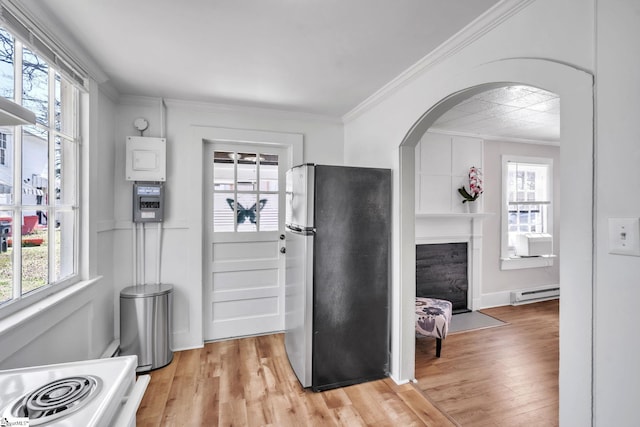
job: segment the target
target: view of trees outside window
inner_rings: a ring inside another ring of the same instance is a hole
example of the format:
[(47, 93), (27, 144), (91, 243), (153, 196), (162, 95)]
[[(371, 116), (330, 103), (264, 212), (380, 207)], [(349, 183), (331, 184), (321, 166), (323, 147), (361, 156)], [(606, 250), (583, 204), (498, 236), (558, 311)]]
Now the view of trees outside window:
[(79, 90), (44, 60), (4, 29), (0, 29), (0, 95), (22, 105), (36, 114), (36, 125), (0, 126), (2, 156), (5, 162), (0, 162), (0, 304), (16, 299), (43, 287), (61, 282), (75, 275), (77, 271), (78, 198), (77, 194)]
[(213, 198), (213, 218), (214, 232), (242, 232), (271, 231), (278, 230), (278, 155), (262, 153), (215, 151), (213, 162), (214, 193)]

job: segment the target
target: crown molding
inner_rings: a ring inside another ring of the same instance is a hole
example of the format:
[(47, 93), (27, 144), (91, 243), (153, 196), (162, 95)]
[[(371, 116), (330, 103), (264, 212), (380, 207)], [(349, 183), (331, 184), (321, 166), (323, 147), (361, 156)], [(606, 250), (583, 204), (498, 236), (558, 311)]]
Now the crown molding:
[(393, 93), (442, 61), (463, 49), (535, 1), (536, 0), (503, 0), (492, 7), (420, 60), (366, 99), (352, 110), (342, 116), (342, 121), (346, 123), (355, 119), (384, 100)]
[(58, 53), (64, 54), (71, 62), (76, 64), (89, 75), (88, 76), (100, 84), (107, 82), (109, 78), (100, 67), (86, 51), (76, 42), (73, 36), (65, 28), (53, 15), (42, 2), (25, 2), (17, 0), (0, 0), (3, 7), (7, 7), (19, 13), (21, 18), (26, 19), (31, 30), (36, 32), (44, 37)]

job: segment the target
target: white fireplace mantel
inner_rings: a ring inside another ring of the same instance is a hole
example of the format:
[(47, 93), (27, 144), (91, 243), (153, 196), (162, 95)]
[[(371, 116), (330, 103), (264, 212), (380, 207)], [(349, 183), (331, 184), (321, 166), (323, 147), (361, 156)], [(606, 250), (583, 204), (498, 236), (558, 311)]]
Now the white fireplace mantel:
[(484, 219), (495, 214), (493, 213), (449, 213), (451, 212), (443, 213), (434, 213), (428, 212), (426, 213), (416, 213), (416, 219), (421, 218), (447, 218), (470, 219)]
[(474, 311), (481, 308), (482, 274), (481, 268), (482, 262), (482, 240), (483, 236), (482, 225), (483, 220), (493, 215), (493, 213), (416, 213), (415, 228), (416, 234), (415, 245), (422, 244), (459, 243), (464, 242), (468, 243), (468, 308)]

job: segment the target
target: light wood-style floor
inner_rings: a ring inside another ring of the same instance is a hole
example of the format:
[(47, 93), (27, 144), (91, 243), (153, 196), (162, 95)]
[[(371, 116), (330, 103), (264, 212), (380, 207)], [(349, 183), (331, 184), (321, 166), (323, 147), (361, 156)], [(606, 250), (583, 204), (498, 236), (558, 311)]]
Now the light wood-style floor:
[(482, 312), (509, 323), (507, 326), (449, 335), (443, 342), (441, 358), (436, 359), (434, 339), (418, 339), (416, 346), (416, 376), (419, 388), (440, 408), (462, 426), (542, 426), (558, 426), (559, 320), (559, 299), (514, 307), (508, 306), (482, 310)]
[(137, 414), (137, 426), (427, 426), (431, 427), (470, 426), (558, 426), (558, 300), (515, 307), (506, 306), (482, 311), (507, 322), (507, 326), (449, 335), (443, 343), (442, 358), (435, 358), (435, 339), (418, 339), (416, 346), (416, 376), (419, 384), (396, 385), (391, 379), (382, 380), (316, 393), (301, 388), (290, 367), (285, 353), (282, 334), (254, 337), (206, 344), (203, 349), (176, 352), (171, 365), (151, 372), (151, 381)]
[(276, 334), (206, 344), (203, 349), (176, 352), (172, 363), (166, 367), (151, 372), (151, 381), (137, 414), (137, 425), (141, 427), (154, 426), (402, 426), (456, 426), (411, 384), (397, 386), (390, 378), (317, 393), (302, 389), (289, 365), (284, 349), (283, 334)]

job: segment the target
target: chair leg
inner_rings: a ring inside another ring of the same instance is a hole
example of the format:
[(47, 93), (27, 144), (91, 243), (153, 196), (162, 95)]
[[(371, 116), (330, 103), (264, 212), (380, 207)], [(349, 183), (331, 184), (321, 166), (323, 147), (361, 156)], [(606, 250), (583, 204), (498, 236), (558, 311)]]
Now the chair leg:
[(442, 340), (443, 339), (437, 338), (436, 339), (436, 357), (438, 357), (439, 358), (441, 354)]

